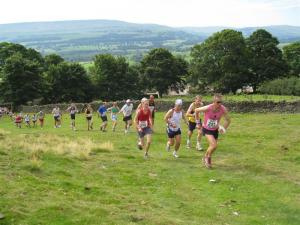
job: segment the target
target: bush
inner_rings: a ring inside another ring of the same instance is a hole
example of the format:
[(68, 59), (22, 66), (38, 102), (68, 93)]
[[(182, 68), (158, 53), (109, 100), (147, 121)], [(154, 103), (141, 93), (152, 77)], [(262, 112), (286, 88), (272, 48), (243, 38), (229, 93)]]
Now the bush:
[(259, 88), (259, 92), (263, 94), (285, 95), (289, 95), (300, 96), (300, 78), (298, 77), (288, 77), (290, 78), (285, 78), (277, 79), (263, 83)]

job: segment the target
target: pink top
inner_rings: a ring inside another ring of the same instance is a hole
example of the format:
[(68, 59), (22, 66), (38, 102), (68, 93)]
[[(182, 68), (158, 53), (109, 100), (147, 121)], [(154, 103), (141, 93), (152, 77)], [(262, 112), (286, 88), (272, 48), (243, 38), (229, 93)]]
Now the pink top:
[(219, 109), (216, 111), (213, 110), (213, 104), (210, 104), (206, 112), (204, 112), (204, 122), (203, 127), (208, 130), (217, 130), (219, 127), (219, 122), (222, 116), (225, 112), (226, 109), (225, 108), (222, 104)]

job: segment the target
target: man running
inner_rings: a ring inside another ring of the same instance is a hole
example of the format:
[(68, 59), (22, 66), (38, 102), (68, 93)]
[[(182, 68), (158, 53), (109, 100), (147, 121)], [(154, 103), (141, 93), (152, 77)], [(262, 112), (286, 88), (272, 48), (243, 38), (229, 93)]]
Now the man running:
[(125, 123), (125, 131), (124, 131), (126, 135), (129, 131), (129, 129), (132, 124), (132, 118), (133, 104), (132, 104), (130, 99), (128, 99), (127, 98), (126, 103), (121, 109), (119, 112), (119, 113), (123, 113), (123, 120)]
[(75, 116), (78, 111), (76, 106), (73, 102), (67, 109), (66, 111), (68, 111), (70, 113), (71, 125), (72, 130), (76, 131), (75, 124)]
[[(196, 117), (196, 122), (199, 129), (201, 126), (199, 114), (201, 112), (205, 113), (204, 114), (204, 119), (203, 123), (202, 132), (206, 137), (208, 141), (209, 145), (204, 157), (203, 160), (204, 163), (207, 168), (211, 168), (212, 166), (212, 162), (211, 158), (214, 151), (216, 150), (217, 146), (218, 135), (219, 133), (223, 134), (225, 133), (227, 128), (229, 127), (231, 120), (229, 116), (228, 111), (222, 104), (222, 95), (218, 94), (215, 94), (213, 98), (213, 103), (209, 105), (195, 109)], [(220, 125), (220, 120), (223, 116), (225, 119), (224, 127)]]
[[(188, 135), (187, 144), (187, 148), (190, 148), (191, 146), (191, 142), (190, 140), (194, 130), (196, 129), (195, 113), (195, 109), (200, 107), (203, 106), (202, 99), (202, 97), (198, 95), (195, 98), (194, 102), (190, 105), (187, 111), (186, 116), (188, 119)], [(197, 130), (197, 140), (196, 149), (200, 151), (203, 150), (202, 146), (201, 146), (202, 128), (202, 127), (198, 129)], [(202, 125), (201, 120), (200, 118), (200, 125)]]
[(113, 122), (112, 131), (115, 132), (115, 130), (117, 123), (117, 114), (120, 110), (118, 106), (117, 107), (117, 102), (114, 102), (112, 107), (111, 107), (106, 110), (111, 112), (111, 119)]
[(98, 109), (98, 113), (101, 118), (102, 122), (102, 125), (100, 127), (100, 131), (105, 132), (106, 132), (107, 122), (108, 121), (106, 113), (107, 113), (107, 104), (108, 103), (104, 102), (103, 103)]
[[(138, 146), (141, 151), (144, 147), (145, 152), (144, 156), (146, 160), (149, 156), (148, 152), (150, 147), (152, 136), (152, 123), (151, 112), (149, 108), (149, 102), (148, 100), (144, 100), (143, 102), (142, 100), (142, 106), (137, 112), (134, 120), (135, 122), (136, 129), (139, 137)], [(146, 136), (146, 144), (144, 143), (144, 139)]]
[(154, 96), (152, 95), (150, 95), (149, 100), (149, 107), (151, 112), (152, 122), (153, 124), (152, 125), (154, 126), (154, 121), (156, 109), (155, 106)]
[(175, 106), (167, 112), (164, 118), (164, 119), (167, 124), (167, 131), (168, 139), (167, 146), (166, 148), (169, 152), (172, 145), (173, 147), (174, 143), (174, 139), (175, 139), (175, 149), (173, 153), (173, 157), (177, 158), (179, 157), (177, 153), (180, 147), (181, 141), (181, 119), (183, 119), (187, 125), (187, 121), (183, 110), (182, 109), (182, 100), (178, 98), (175, 102)]
[(61, 126), (61, 114), (60, 110), (58, 106), (55, 106), (52, 111), (53, 116), (54, 120), (54, 128), (60, 128)]

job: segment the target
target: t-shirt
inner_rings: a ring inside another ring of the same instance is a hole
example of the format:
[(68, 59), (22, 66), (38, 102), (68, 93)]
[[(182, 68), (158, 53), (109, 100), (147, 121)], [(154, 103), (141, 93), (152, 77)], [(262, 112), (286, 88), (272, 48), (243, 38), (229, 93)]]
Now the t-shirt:
[(103, 105), (99, 107), (98, 111), (102, 117), (105, 116), (106, 116), (107, 108)]
[(125, 104), (121, 109), (120, 111), (123, 112), (124, 117), (127, 117), (131, 115), (132, 113), (133, 108), (133, 104), (132, 103), (129, 105)]

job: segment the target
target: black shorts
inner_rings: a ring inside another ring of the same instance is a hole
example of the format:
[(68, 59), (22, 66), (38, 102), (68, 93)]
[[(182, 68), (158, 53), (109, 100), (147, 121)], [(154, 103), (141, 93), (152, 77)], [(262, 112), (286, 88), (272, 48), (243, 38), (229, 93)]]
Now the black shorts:
[(123, 121), (126, 122), (130, 120), (132, 120), (132, 115), (128, 116), (127, 116), (123, 118)]
[[(195, 130), (197, 125), (196, 122), (193, 122), (189, 121), (188, 124), (188, 128), (190, 132), (191, 130), (191, 132)], [(202, 127), (202, 122), (200, 119), (200, 124)]]
[(86, 117), (87, 120), (91, 120), (93, 118), (91, 117)]
[(149, 127), (145, 127), (147, 128), (143, 128), (142, 131), (139, 131), (138, 134), (139, 137), (142, 138), (147, 135), (149, 135), (153, 133), (152, 129)]
[(104, 122), (108, 121), (108, 119), (106, 115), (105, 116), (101, 116), (102, 121)]
[(54, 119), (55, 121), (59, 121), (60, 120), (60, 116), (54, 116)]
[(70, 114), (71, 120), (75, 120), (75, 114)]
[(167, 129), (167, 134), (169, 138), (173, 138), (178, 135), (181, 135), (181, 129), (176, 130), (178, 131), (173, 131), (168, 128)]
[(208, 135), (213, 135), (216, 140), (218, 139), (218, 137), (219, 131), (217, 130), (209, 130), (203, 127), (202, 130), (203, 136)]

